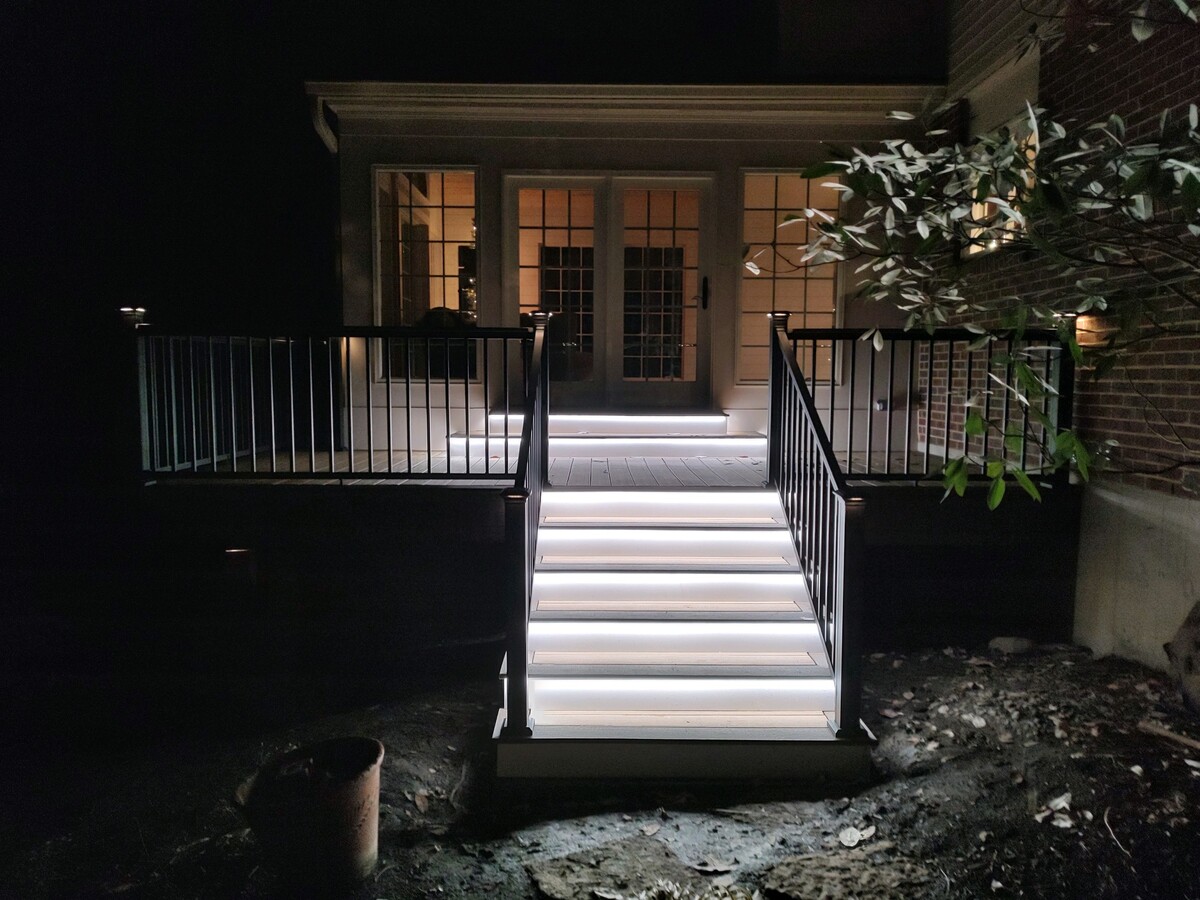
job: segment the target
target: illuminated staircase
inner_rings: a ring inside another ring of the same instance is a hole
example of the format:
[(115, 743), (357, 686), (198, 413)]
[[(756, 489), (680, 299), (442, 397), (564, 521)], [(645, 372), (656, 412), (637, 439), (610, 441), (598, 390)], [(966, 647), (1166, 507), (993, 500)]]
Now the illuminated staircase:
[[(834, 686), (825, 649), (776, 492), (760, 487), (743, 489), (549, 489), (543, 494), (528, 634), (528, 679), (531, 737), (520, 739), (500, 735), (507, 711), (501, 710), (496, 729), (499, 775), (536, 777), (799, 778), (865, 766), (865, 748), (848, 758), (833, 737), (828, 716), (834, 705)], [(564, 422), (551, 416), (551, 442), (571, 428), (573, 441), (593, 440), (607, 457), (651, 445), (655, 455), (693, 456), (726, 438), (714, 416), (687, 419), (656, 415), (639, 423), (637, 416), (574, 417)]]

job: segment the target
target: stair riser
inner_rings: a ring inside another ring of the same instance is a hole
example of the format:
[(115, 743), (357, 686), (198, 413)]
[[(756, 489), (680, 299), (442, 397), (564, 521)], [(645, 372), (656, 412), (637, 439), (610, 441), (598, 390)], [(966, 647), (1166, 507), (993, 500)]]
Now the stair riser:
[(757, 527), (783, 524), (778, 498), (773, 492), (755, 491), (714, 492), (710, 491), (652, 491), (623, 490), (619, 491), (549, 491), (543, 495), (541, 510), (544, 524), (595, 524), (600, 526), (652, 524)]
[(712, 529), (699, 530), (661, 529), (634, 529), (548, 528), (542, 527), (538, 542), (539, 568), (667, 567), (694, 570), (746, 567), (785, 570), (796, 568), (797, 562), (789, 534), (784, 529), (740, 530)]
[(529, 645), (531, 652), (654, 653), (668, 654), (689, 653), (771, 653), (814, 652), (820, 647), (820, 637), (815, 623), (675, 622), (535, 622), (529, 626)]

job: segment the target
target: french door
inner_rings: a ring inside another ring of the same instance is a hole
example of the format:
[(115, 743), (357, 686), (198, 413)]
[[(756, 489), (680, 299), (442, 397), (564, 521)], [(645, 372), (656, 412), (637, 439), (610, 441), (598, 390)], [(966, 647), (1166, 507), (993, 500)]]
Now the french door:
[(522, 312), (550, 311), (552, 397), (556, 409), (705, 408), (710, 404), (708, 282), (704, 261), (710, 234), (711, 180), (703, 177), (641, 177), (611, 176), (509, 176), (506, 180), (506, 238), (508, 272)]

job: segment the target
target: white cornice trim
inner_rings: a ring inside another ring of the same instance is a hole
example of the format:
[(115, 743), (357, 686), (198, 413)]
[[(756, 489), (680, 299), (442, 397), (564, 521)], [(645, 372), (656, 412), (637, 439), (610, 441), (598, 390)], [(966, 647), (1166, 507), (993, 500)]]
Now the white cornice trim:
[(308, 82), (305, 88), (316, 104), (325, 106), (341, 119), (375, 118), (471, 121), (550, 122), (609, 122), (738, 125), (849, 124), (878, 125), (889, 110), (918, 111), (931, 97), (938, 102), (944, 93), (942, 85), (663, 86), (659, 85), (510, 85), (344, 82)]

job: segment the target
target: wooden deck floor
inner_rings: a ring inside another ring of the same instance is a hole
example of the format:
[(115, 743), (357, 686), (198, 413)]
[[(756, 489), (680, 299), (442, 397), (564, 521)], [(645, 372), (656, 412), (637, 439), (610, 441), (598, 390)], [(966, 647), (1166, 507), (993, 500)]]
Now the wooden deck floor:
[[(237, 480), (250, 479), (267, 483), (435, 485), (465, 487), (501, 487), (510, 483), (517, 464), (515, 456), (506, 461), (502, 456), (472, 456), (469, 460), (458, 456), (448, 460), (445, 453), (393, 451), (390, 475), (387, 451), (355, 451), (352, 467), (348, 452), (338, 450), (331, 461), (329, 452), (319, 451), (312, 458), (306, 450), (297, 452), (294, 462), (289, 453), (276, 454), (273, 467), (270, 454), (260, 453), (253, 461), (247, 456), (239, 456), (236, 469)], [(549, 476), (552, 487), (762, 487), (766, 476), (766, 460), (761, 457), (607, 457), (601, 458), (565, 457), (551, 459)], [(236, 475), (229, 459), (219, 461), (215, 471), (206, 461), (195, 470), (207, 480)]]

